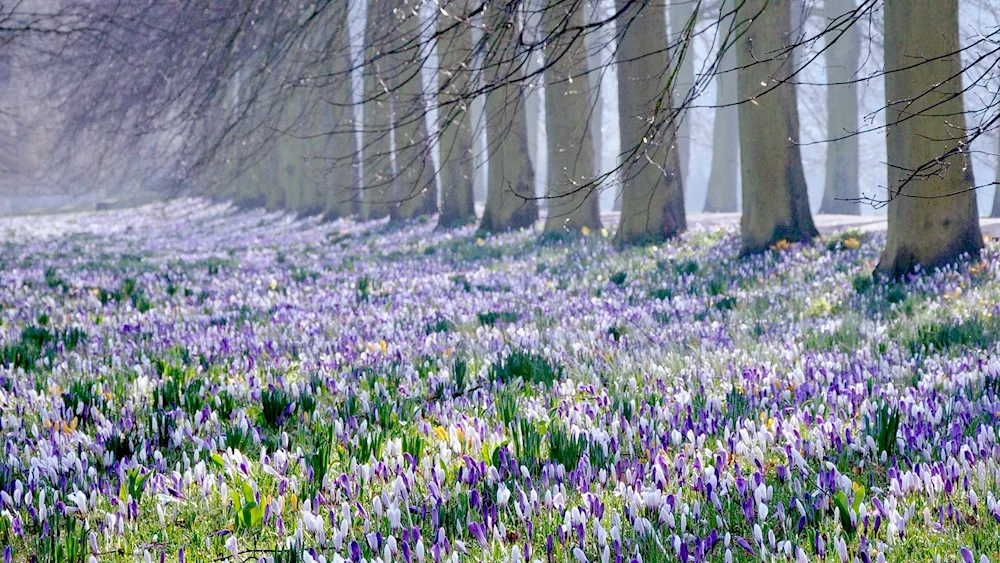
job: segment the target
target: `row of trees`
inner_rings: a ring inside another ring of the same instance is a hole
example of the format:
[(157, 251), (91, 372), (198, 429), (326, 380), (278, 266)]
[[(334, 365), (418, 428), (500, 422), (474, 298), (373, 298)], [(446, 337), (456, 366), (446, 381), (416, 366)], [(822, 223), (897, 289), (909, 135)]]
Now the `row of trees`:
[[(858, 83), (871, 78), (856, 74), (864, 34), (870, 50), (881, 47), (884, 58), (886, 140), (888, 148), (888, 240), (878, 269), (892, 275), (945, 264), (982, 247), (970, 159), (971, 144), (995, 127), (1000, 115), (991, 100), (979, 108), (963, 108), (963, 51), (959, 41), (959, 0), (826, 0), (815, 12), (819, 32), (806, 33), (802, 0), (680, 0), (668, 6), (647, 0), (614, 0), (614, 4), (581, 0), (368, 0), (364, 7), (331, 0), (302, 5), (280, 2), (204, 0), (181, 5), (135, 0), (83, 0), (60, 8), (99, 33), (69, 35), (53, 59), (75, 136), (102, 128), (134, 143), (135, 136), (156, 139), (163, 161), (175, 163), (201, 192), (245, 205), (287, 209), (303, 214), (402, 221), (437, 212), (442, 228), (475, 223), (486, 233), (531, 227), (539, 218), (539, 202), (547, 205), (544, 232), (600, 230), (598, 191), (620, 189), (619, 244), (665, 240), (685, 230), (683, 173), (690, 159), (686, 116), (709, 80), (717, 82), (715, 144), (706, 210), (735, 211), (738, 174), (742, 189), (742, 251), (761, 252), (780, 240), (803, 241), (816, 236), (801, 157), (796, 81), (821, 52), (827, 64), (829, 150), (824, 212), (856, 213), (861, 200), (858, 187)], [(602, 172), (594, 157), (603, 133), (594, 123), (601, 82), (611, 68), (617, 73), (619, 167)], [(544, 91), (548, 193), (536, 197), (528, 130), (539, 125), (525, 107)], [(477, 218), (473, 182), (478, 160), (488, 162), (485, 210)], [(982, 34), (976, 63), (998, 60), (997, 31)], [(711, 37), (713, 53), (695, 73), (692, 48), (695, 37)], [(980, 126), (966, 128), (967, 110), (978, 114)], [(487, 154), (477, 154), (476, 139), (485, 132)]]

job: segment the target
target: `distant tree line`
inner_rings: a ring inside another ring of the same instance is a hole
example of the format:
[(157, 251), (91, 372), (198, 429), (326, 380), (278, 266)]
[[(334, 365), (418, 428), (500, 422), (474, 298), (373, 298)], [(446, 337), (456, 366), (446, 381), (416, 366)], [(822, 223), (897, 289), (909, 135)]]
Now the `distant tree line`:
[[(969, 161), (986, 133), (998, 129), (998, 99), (979, 96), (981, 107), (965, 107), (962, 94), (992, 81), (1000, 56), (1000, 29), (984, 29), (971, 47), (959, 44), (959, 0), (510, 0), (355, 0), (303, 3), (263, 0), (64, 0), (47, 14), (68, 28), (48, 39), (44, 56), (64, 106), (67, 143), (100, 137), (116, 155), (150, 150), (200, 195), (332, 219), (352, 216), (401, 222), (436, 213), (441, 229), (476, 223), (485, 234), (532, 227), (545, 210), (544, 233), (596, 233), (603, 227), (597, 197), (604, 188), (620, 193), (620, 218), (614, 238), (623, 245), (662, 241), (685, 231), (684, 178), (692, 159), (688, 114), (694, 106), (712, 106), (716, 113), (706, 211), (742, 211), (741, 234), (744, 254), (765, 251), (780, 241), (807, 241), (816, 236), (799, 142), (798, 84), (805, 69), (822, 58), (826, 66), (827, 169), (821, 212), (857, 214), (864, 203), (888, 207), (888, 237), (878, 270), (893, 276), (950, 263), (983, 247), (975, 189), (995, 182), (976, 183)], [(596, 161), (604, 134), (598, 124), (602, 80), (611, 69), (617, 76), (619, 158), (617, 168), (603, 171)], [(884, 134), (888, 147), (886, 198), (861, 195), (858, 136)], [(885, 81), (884, 126), (864, 125), (859, 114), (858, 85), (876, 77)], [(487, 163), (485, 203), (481, 216), (475, 211), (477, 162)], [(529, 130), (546, 131), (544, 171), (530, 149)], [(862, 54), (877, 52), (884, 62), (876, 76), (858, 73)], [(708, 39), (712, 53), (695, 68), (694, 38)], [(544, 124), (528, 102), (544, 91)], [(535, 174), (544, 173), (547, 193), (535, 194)], [(706, 103), (700, 95), (713, 80), (717, 98)], [(476, 147), (485, 134), (485, 155)]]

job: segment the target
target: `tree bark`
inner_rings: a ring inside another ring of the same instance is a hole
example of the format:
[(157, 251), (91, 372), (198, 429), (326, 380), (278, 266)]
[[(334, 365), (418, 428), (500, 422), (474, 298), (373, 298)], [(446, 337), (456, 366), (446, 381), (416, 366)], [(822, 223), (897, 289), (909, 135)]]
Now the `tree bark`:
[(737, 44), (738, 77), (739, 117), (743, 212), (741, 221), (742, 241), (741, 254), (761, 253), (779, 240), (806, 241), (818, 235), (811, 216), (807, 188), (798, 144), (799, 126), (795, 85), (779, 83), (793, 70), (788, 61), (791, 55), (783, 49), (788, 45), (791, 29), (789, 0), (746, 0), (737, 11), (737, 22), (744, 32)]
[(678, 117), (677, 136), (676, 144), (678, 153), (680, 176), (682, 183), (687, 182), (691, 148), (691, 128), (682, 105), (694, 83), (694, 64), (693, 45), (688, 43), (683, 59), (677, 60), (684, 45), (683, 37), (690, 18), (694, 11), (696, 4), (694, 0), (670, 0), (668, 22), (671, 28), (670, 41), (677, 42), (674, 52), (674, 65), (679, 65), (673, 91), (674, 107), (680, 108)]
[(390, 222), (396, 222), (409, 220), (418, 216), (434, 213), (437, 209), (437, 194), (426, 119), (426, 109), (422, 78), (423, 56), (420, 37), (420, 10), (421, 0), (395, 0), (395, 28), (392, 32), (395, 40), (391, 58), (390, 81), (393, 98), (398, 179), (396, 196), (390, 207)]
[(331, 33), (333, 38), (328, 51), (333, 56), (332, 67), (332, 80), (327, 86), (331, 103), (323, 103), (322, 113), (327, 135), (325, 141), (325, 156), (329, 160), (325, 168), (325, 196), (323, 204), (323, 218), (328, 221), (355, 215), (360, 212), (359, 165), (354, 110), (352, 69), (353, 65), (349, 42), (349, 26), (347, 10), (337, 11)]
[(672, 110), (671, 97), (668, 91), (669, 81), (668, 57), (663, 50), (656, 47), (667, 34), (665, 13), (653, 4), (646, 5), (626, 0), (617, 0), (618, 10), (626, 15), (620, 19), (628, 27), (621, 32), (617, 52), (619, 99), (619, 117), (622, 151), (626, 159), (622, 166), (623, 185), (621, 215), (616, 237), (618, 244), (633, 244), (657, 242), (675, 235), (686, 229), (683, 184), (680, 172), (679, 152), (676, 148), (676, 115)]
[(548, 165), (548, 213), (544, 229), (546, 233), (600, 229), (599, 194), (593, 185), (594, 157), (587, 116), (590, 115), (591, 92), (587, 75), (587, 59), (583, 38), (574, 30), (583, 28), (585, 21), (583, 0), (549, 0), (541, 16), (543, 28), (548, 38), (545, 48), (545, 98)]
[(957, 54), (932, 60), (958, 50), (958, 0), (887, 0), (885, 8), (885, 47), (888, 175), (889, 191), (887, 242), (876, 271), (898, 278), (912, 272), (914, 267), (935, 268), (955, 262), (966, 252), (976, 258), (983, 244), (979, 221), (972, 169), (964, 163), (970, 154), (956, 153), (945, 158), (945, 154), (964, 144), (965, 126), (962, 97), (961, 62)]
[[(857, 77), (860, 53), (860, 33), (855, 24), (840, 35), (836, 32), (827, 35), (828, 40), (834, 41), (827, 50), (827, 111), (828, 137), (824, 196), (820, 209), (820, 213), (849, 214), (860, 214), (859, 193), (859, 137), (853, 134), (859, 129), (857, 84), (853, 82)], [(854, 0), (827, 0), (826, 14), (828, 18), (836, 18), (855, 10)]]
[(998, 160), (995, 174), (996, 184), (993, 204), (990, 217), (995, 218), (1000, 217), (1000, 135), (998, 135)]
[[(739, 109), (734, 104), (738, 101), (737, 84), (737, 55), (738, 45), (735, 33), (730, 33), (733, 17), (729, 16), (720, 23), (720, 44), (727, 49), (722, 54), (716, 78), (717, 90), (715, 115), (713, 127), (713, 145), (711, 165), (704, 212), (734, 212), (738, 210), (739, 159)], [(733, 8), (732, 2), (725, 2), (722, 7), (723, 13)]]
[(508, 1), (497, 0), (486, 6), (483, 17), (485, 32), (484, 44), (489, 46), (484, 65), (487, 87), (485, 106), (489, 157), (487, 199), (480, 227), (483, 232), (492, 233), (531, 227), (538, 218), (538, 210), (533, 191), (534, 173), (528, 151), (524, 98), (520, 83), (520, 70), (527, 53), (520, 51), (516, 18), (521, 2), (517, 0)]
[(474, 203), (474, 160), (471, 113), (465, 96), (469, 93), (473, 68), (473, 58), (471, 26), (468, 20), (468, 0), (442, 0), (438, 16), (440, 72), (439, 81), (439, 120), (441, 164), (440, 177), (442, 196), (438, 228), (460, 227), (475, 222), (476, 218)]
[(389, 209), (388, 205), (393, 196), (397, 179), (392, 166), (391, 137), (392, 127), (390, 94), (384, 86), (388, 80), (388, 64), (386, 55), (388, 38), (392, 31), (385, 33), (385, 21), (392, 17), (392, 0), (369, 0), (366, 17), (363, 77), (363, 105), (364, 125), (362, 155), (363, 163), (363, 181), (361, 197), (360, 216), (363, 221), (382, 218), (388, 215)]

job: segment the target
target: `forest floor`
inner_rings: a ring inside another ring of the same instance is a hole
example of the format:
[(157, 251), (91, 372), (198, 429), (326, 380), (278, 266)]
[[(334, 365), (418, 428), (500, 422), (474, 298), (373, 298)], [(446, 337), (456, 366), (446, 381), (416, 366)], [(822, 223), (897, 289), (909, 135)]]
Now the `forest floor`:
[(0, 543), (13, 561), (484, 561), (1000, 561), (1000, 344), (1000, 243), (989, 239), (980, 262), (891, 284), (870, 277), (885, 237), (861, 228), (825, 234), (811, 244), (779, 244), (767, 254), (741, 260), (735, 227), (699, 225), (667, 244), (619, 250), (603, 235), (539, 239), (525, 232), (481, 238), (471, 228), (437, 232), (429, 221), (391, 229), (380, 223), (299, 221), (277, 213), (241, 212), (196, 200), (180, 200), (131, 210), (0, 219), (0, 434)]

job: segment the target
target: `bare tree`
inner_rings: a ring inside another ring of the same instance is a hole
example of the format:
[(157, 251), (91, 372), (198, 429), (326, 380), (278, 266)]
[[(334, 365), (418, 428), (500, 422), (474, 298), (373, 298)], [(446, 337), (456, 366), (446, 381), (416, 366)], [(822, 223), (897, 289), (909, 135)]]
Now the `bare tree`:
[(626, 0), (618, 0), (618, 12), (627, 15), (622, 18), (617, 54), (619, 79), (619, 119), (623, 151), (626, 155), (622, 167), (623, 185), (621, 218), (615, 240), (622, 244), (654, 242), (676, 235), (686, 228), (683, 184), (680, 173), (679, 150), (673, 147), (676, 140), (675, 113), (671, 111), (670, 80), (666, 48), (650, 50), (649, 45), (666, 41), (666, 20), (663, 11)]
[(887, 131), (890, 200), (888, 204), (888, 237), (877, 271), (898, 277), (910, 273), (915, 267), (934, 268), (953, 262), (965, 253), (977, 255), (983, 244), (971, 168), (967, 166), (968, 153), (962, 95), (962, 68), (958, 36), (958, 0), (913, 0), (909, 2), (888, 1), (885, 7), (885, 35)]
[(596, 230), (601, 226), (598, 193), (590, 188), (594, 179), (594, 152), (589, 130), (592, 107), (586, 52), (584, 45), (585, 15), (584, 0), (549, 0), (542, 11), (541, 20), (546, 37), (545, 46), (546, 129), (548, 144), (548, 191), (549, 204), (545, 232), (579, 231), (584, 228)]
[(854, 0), (827, 0), (824, 15), (842, 24), (834, 28), (838, 33), (831, 33), (826, 36), (828, 47), (826, 51), (827, 97), (827, 146), (826, 177), (824, 195), (820, 209), (820, 213), (858, 214), (860, 210), (857, 200), (860, 194), (859, 175), (860, 160), (858, 136), (854, 134), (859, 128), (857, 77), (860, 53), (860, 32), (854, 23), (842, 16), (855, 10)]
[(518, 13), (522, 8), (521, 0), (488, 2), (483, 12), (484, 28), (484, 68), (487, 79), (485, 106), (489, 152), (488, 189), (486, 205), (479, 230), (490, 233), (531, 227), (538, 218), (537, 202), (534, 196), (534, 173), (528, 150), (527, 129), (522, 82), (515, 81), (526, 65), (528, 54), (519, 44)]
[(738, 90), (741, 103), (739, 111), (743, 212), (741, 223), (743, 254), (764, 251), (779, 240), (806, 241), (818, 235), (810, 213), (808, 193), (797, 140), (799, 128), (796, 92), (793, 85), (782, 83), (794, 70), (790, 49), (791, 0), (745, 0), (737, 10), (737, 23), (742, 37), (738, 44)]
[(737, 191), (739, 180), (739, 123), (737, 81), (737, 58), (736, 37), (733, 30), (736, 0), (725, 1), (721, 3), (718, 35), (719, 39), (720, 61), (715, 78), (717, 86), (715, 117), (713, 128), (713, 145), (711, 165), (705, 207), (705, 212), (737, 212)]
[(476, 220), (473, 189), (475, 157), (473, 151), (472, 121), (470, 109), (471, 101), (464, 98), (470, 90), (475, 62), (472, 40), (472, 23), (469, 19), (469, 0), (441, 0), (438, 18), (439, 37), (437, 46), (440, 59), (439, 94), (439, 118), (441, 161), (440, 177), (441, 189), (441, 211), (438, 226), (448, 228), (470, 224)]

